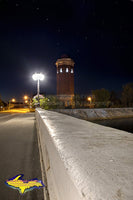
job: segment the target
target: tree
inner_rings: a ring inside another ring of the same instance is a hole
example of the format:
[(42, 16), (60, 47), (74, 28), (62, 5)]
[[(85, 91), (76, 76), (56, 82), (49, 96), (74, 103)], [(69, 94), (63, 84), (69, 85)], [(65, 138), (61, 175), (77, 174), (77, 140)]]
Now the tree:
[(79, 94), (75, 94), (74, 97), (73, 101), (74, 99), (75, 108), (77, 108), (81, 107), (81, 98)]
[(111, 102), (111, 107), (121, 107), (121, 102), (120, 98), (119, 98), (117, 93), (115, 91), (111, 91), (110, 95), (110, 99), (109, 99)]
[(1, 99), (0, 100), (0, 107), (4, 105)]
[(122, 96), (121, 100), (122, 98), (122, 104), (125, 106), (130, 107), (128, 106), (133, 106), (133, 83), (127, 83), (127, 84), (123, 86)]
[(4, 105), (1, 99), (1, 95), (0, 98), (0, 111), (2, 106), (3, 109)]
[(94, 90), (93, 89), (92, 94), (95, 95), (95, 101), (101, 102), (105, 102), (109, 100), (110, 96), (110, 95), (109, 91), (103, 88), (101, 89)]
[(49, 101), (48, 98), (44, 97), (43, 99), (40, 99), (40, 107), (46, 109), (46, 110), (49, 109), (48, 102)]
[(49, 95), (48, 97), (47, 95), (47, 103), (48, 109), (56, 109), (58, 106), (58, 101), (57, 97), (53, 95)]
[[(39, 101), (40, 103), (40, 107), (47, 110), (52, 109), (60, 108), (64, 108), (64, 102), (63, 102), (57, 98), (57, 97), (53, 95), (49, 95), (49, 96), (41, 98)], [(38, 102), (37, 98), (33, 98), (32, 105), (34, 106), (38, 104)]]
[(94, 94), (95, 98), (95, 103), (96, 107), (108, 107), (110, 103), (109, 98), (110, 100), (110, 92), (107, 90), (103, 88), (101, 89), (93, 90), (92, 93), (93, 96)]

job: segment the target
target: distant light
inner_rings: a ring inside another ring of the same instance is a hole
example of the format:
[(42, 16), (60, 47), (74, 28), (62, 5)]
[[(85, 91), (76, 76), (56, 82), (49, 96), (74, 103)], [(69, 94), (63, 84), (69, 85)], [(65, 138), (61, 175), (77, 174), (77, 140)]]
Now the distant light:
[(32, 75), (32, 77), (35, 81), (40, 80), (44, 80), (44, 75), (41, 73), (36, 73)]
[(91, 97), (88, 97), (88, 101), (91, 101)]
[(14, 98), (10, 101), (15, 102), (16, 100)]
[(26, 96), (25, 94), (24, 99), (27, 100), (28, 98), (27, 94)]
[(25, 102), (26, 103), (28, 103), (27, 99)]

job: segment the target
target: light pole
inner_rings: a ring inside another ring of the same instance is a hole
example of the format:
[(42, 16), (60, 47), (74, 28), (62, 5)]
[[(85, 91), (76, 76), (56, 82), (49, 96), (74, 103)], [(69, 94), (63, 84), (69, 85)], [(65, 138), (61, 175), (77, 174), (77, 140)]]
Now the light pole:
[(90, 97), (87, 98), (87, 99), (90, 103), (89, 107), (91, 107), (92, 98)]
[(88, 102), (89, 100), (91, 105), (92, 98), (90, 97), (86, 98), (88, 99)]
[(29, 99), (30, 98), (26, 95), (22, 98), (24, 98), (24, 103), (28, 105)]
[(32, 75), (33, 80), (37, 81), (37, 90), (38, 102), (39, 104), (39, 97), (40, 89), (40, 85), (39, 81), (42, 80), (40, 81), (44, 80), (44, 75), (41, 73), (36, 73)]
[(10, 104), (11, 102), (15, 103), (16, 101), (16, 99), (14, 98), (10, 100), (9, 101), (9, 110), (10, 108)]
[(28, 98), (28, 96), (26, 94), (24, 97), (24, 100), (27, 100)]

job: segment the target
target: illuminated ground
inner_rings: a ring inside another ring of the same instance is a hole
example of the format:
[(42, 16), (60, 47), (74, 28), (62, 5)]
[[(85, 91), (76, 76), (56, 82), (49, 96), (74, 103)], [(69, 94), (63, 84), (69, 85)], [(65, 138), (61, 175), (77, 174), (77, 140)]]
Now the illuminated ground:
[(5, 113), (23, 113), (34, 112), (34, 109), (24, 108), (13, 108), (15, 109), (10, 109), (2, 111), (0, 112)]

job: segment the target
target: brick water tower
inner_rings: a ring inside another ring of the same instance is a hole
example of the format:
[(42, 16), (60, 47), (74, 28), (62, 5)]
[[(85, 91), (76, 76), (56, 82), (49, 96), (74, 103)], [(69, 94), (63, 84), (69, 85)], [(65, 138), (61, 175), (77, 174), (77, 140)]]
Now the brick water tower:
[(74, 64), (75, 64), (73, 60), (67, 56), (65, 55), (64, 54), (61, 58), (56, 61), (57, 73), (57, 95), (60, 100), (64, 101), (65, 105), (65, 106), (69, 106), (73, 104), (74, 90)]

